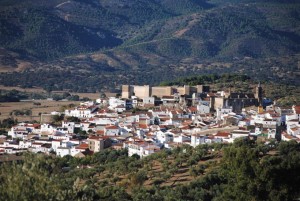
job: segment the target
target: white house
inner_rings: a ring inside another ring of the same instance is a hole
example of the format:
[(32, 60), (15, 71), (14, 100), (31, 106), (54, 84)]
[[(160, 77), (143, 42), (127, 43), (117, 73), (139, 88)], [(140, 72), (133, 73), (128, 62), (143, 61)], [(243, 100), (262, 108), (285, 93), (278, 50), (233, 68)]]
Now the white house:
[(83, 131), (87, 131), (91, 128), (88, 127), (90, 127), (90, 123), (88, 122), (81, 122), (80, 125), (81, 130)]
[(51, 142), (52, 146), (52, 149), (56, 152), (58, 147), (61, 147), (62, 140), (52, 140), (52, 144)]
[(157, 141), (162, 144), (166, 143), (173, 142), (173, 136), (174, 134), (170, 132), (166, 132), (158, 131), (159, 132), (155, 132)]
[(114, 136), (119, 135), (119, 127), (114, 125), (109, 125), (105, 127), (104, 130), (104, 134), (107, 136)]
[(28, 141), (22, 140), (24, 141), (19, 141), (19, 148), (23, 148), (22, 149), (31, 147), (32, 145), (32, 141)]
[(268, 139), (275, 139), (276, 133), (276, 129), (268, 129)]
[(142, 158), (148, 156), (159, 151), (160, 149), (161, 148), (155, 145), (144, 142), (128, 142), (126, 146), (127, 146), (128, 150), (128, 156), (131, 156), (135, 154), (139, 155), (141, 159)]
[(122, 112), (126, 111), (126, 106), (122, 105), (119, 105), (115, 107), (114, 110), (114, 111), (118, 113), (122, 113)]
[(298, 119), (300, 123), (300, 105), (294, 105), (293, 104), (292, 109), (294, 113), (298, 118)]
[(205, 144), (205, 139), (208, 137), (204, 135), (192, 134), (191, 137), (191, 146), (195, 147), (201, 144)]
[(210, 113), (210, 107), (208, 105), (200, 104), (198, 105), (197, 106), (197, 112), (200, 114), (205, 114)]
[(28, 137), (29, 131), (25, 128), (27, 127), (23, 126), (15, 125), (17, 126), (13, 126), (9, 132), (8, 130), (8, 134), (10, 137), (11, 135), (13, 139), (17, 138), (26, 139), (27, 135)]
[(126, 101), (124, 100), (122, 100), (118, 98), (114, 97), (110, 97), (109, 100), (109, 107), (108, 107), (109, 109), (114, 110), (116, 107), (121, 106), (125, 107), (126, 109)]
[(221, 141), (225, 141), (230, 139), (231, 138), (231, 134), (228, 132), (219, 132), (217, 133), (213, 136), (217, 139), (221, 139)]
[(67, 147), (57, 147), (56, 151), (56, 155), (62, 157), (66, 156), (67, 155), (71, 155), (71, 148)]
[(62, 121), (62, 127), (67, 129), (67, 132), (70, 133), (74, 133), (75, 126), (75, 122), (70, 122)]
[(227, 114), (232, 113), (232, 107), (225, 107), (221, 108), (217, 108), (216, 110), (217, 114), (217, 119), (220, 120), (224, 120), (224, 115), (229, 115)]
[(74, 108), (76, 109), (70, 110), (65, 110), (65, 116), (71, 116), (81, 118), (90, 118), (94, 116), (94, 114), (93, 114), (98, 108), (98, 106), (97, 105), (93, 105), (89, 106), (81, 105), (81, 106)]
[(153, 105), (154, 107), (155, 102), (155, 98), (153, 97), (144, 97), (143, 100), (143, 104), (144, 106), (149, 105)]
[(173, 139), (173, 142), (178, 143), (190, 142), (191, 141), (191, 137), (185, 134), (181, 133), (182, 134), (175, 135)]
[(42, 124), (41, 127), (41, 133), (45, 132), (46, 133), (52, 133), (56, 131), (56, 128), (49, 124)]
[(250, 126), (250, 119), (245, 119), (240, 121), (239, 120), (238, 126), (241, 127), (245, 127)]
[(89, 145), (85, 143), (84, 143), (80, 144), (81, 145), (71, 147), (70, 152), (71, 156), (74, 156), (79, 153), (82, 152), (86, 151), (89, 147)]
[(235, 130), (231, 132), (231, 135), (233, 139), (239, 138), (242, 137), (249, 137), (250, 133), (250, 131), (244, 130)]
[(101, 106), (107, 106), (108, 104), (108, 99), (106, 98), (98, 98), (100, 99), (96, 99), (96, 103), (97, 103)]
[(288, 134), (294, 136), (296, 136), (300, 134), (300, 125), (295, 124), (291, 124), (293, 125), (288, 126), (287, 131)]

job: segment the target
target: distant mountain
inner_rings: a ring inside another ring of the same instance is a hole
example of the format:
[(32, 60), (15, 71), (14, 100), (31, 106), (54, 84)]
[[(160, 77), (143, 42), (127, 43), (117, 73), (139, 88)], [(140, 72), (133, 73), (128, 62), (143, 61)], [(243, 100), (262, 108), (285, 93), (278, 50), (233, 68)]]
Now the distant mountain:
[[(72, 83), (80, 77), (90, 77), (85, 83), (72, 90), (99, 90), (104, 87), (113, 89), (121, 83), (136, 82), (137, 84), (154, 83), (180, 76), (189, 75), (197, 73), (215, 73), (238, 72), (256, 75), (270, 79), (279, 79), (283, 71), (288, 69), (298, 72), (298, 62), (300, 47), (300, 4), (296, 1), (266, 0), (209, 0), (82, 0), (63, 1), (29, 0), (19, 1), (15, 0), (1, 0), (0, 5), (0, 46), (3, 52), (9, 52), (8, 56), (0, 56), (2, 67), (14, 70), (18, 69), (16, 73), (8, 75), (4, 74), (0, 75), (0, 84), (13, 85), (18, 83), (9, 81), (15, 76), (21, 77), (30, 74), (32, 80), (20, 79), (18, 85), (32, 86), (37, 85), (52, 89), (72, 88)], [(71, 74), (60, 78), (68, 85), (48, 83), (47, 75), (51, 76), (53, 69), (63, 75), (71, 69)], [(10, 55), (18, 55), (18, 61), (25, 61), (27, 65), (22, 68), (16, 68), (16, 60)], [(272, 61), (267, 65), (274, 70), (280, 62), (280, 71), (267, 71), (266, 61)], [(39, 76), (42, 71), (45, 76), (41, 82), (33, 76)], [(263, 73), (249, 67), (254, 62), (257, 69), (263, 69)], [(293, 75), (287, 79), (294, 81)], [(246, 67), (240, 64), (245, 63)]]
[(59, 1), (43, 1), (25, 0), (20, 3), (17, 1), (0, 1), (1, 8), (0, 21), (1, 30), (0, 35), (0, 45), (5, 48), (33, 56), (43, 60), (59, 58), (67, 55), (71, 55), (80, 53), (91, 52), (105, 48), (111, 48), (121, 44), (123, 39), (130, 38), (134, 35), (135, 30), (153, 20), (167, 19), (176, 15), (184, 14), (190, 12), (195, 12), (202, 9), (202, 7), (209, 7), (209, 4), (199, 1), (180, 0), (173, 3), (167, 0), (162, 1), (136, 0), (118, 1), (120, 0), (105, 0), (101, 1), (91, 0)]
[(0, 44), (4, 47), (28, 55), (34, 56), (42, 60), (53, 59), (68, 55), (84, 52), (89, 52), (101, 49), (107, 47), (112, 47), (120, 44), (121, 40), (113, 36), (113, 34), (100, 28), (94, 28), (94, 29), (71, 23), (61, 18), (45, 8), (30, 8), (23, 10), (17, 10), (14, 12), (10, 11), (6, 16), (1, 15), (0, 27), (1, 25)]

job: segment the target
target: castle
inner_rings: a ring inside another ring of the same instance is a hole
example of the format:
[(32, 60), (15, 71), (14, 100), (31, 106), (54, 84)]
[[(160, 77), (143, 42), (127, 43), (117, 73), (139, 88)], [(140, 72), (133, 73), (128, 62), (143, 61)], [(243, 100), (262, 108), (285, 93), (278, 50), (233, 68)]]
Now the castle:
[(148, 85), (141, 86), (133, 85), (122, 85), (122, 98), (130, 98), (131, 96), (135, 96), (139, 98), (143, 98), (155, 96), (161, 98), (165, 96), (171, 96), (175, 94), (185, 95), (190, 96), (195, 93), (200, 94), (205, 92), (209, 92), (209, 87), (207, 86), (202, 85), (192, 86), (184, 85), (183, 87), (175, 86), (157, 86), (151, 87)]
[[(142, 99), (143, 98), (151, 97), (155, 96), (160, 98), (173, 96), (177, 94), (187, 97), (194, 97), (191, 99), (195, 100), (195, 96), (200, 99), (204, 98), (209, 99), (211, 109), (215, 110), (219, 108), (227, 108), (231, 107), (233, 112), (240, 113), (242, 112), (242, 108), (252, 106), (262, 106), (263, 91), (260, 82), (256, 89), (255, 93), (250, 93), (230, 92), (232, 91), (226, 92), (222, 91), (214, 93), (210, 92), (210, 87), (202, 85), (190, 86), (186, 85), (182, 86), (157, 86), (151, 87), (148, 85), (141, 86), (133, 85), (122, 85), (122, 98), (130, 99), (132, 95)], [(200, 101), (192, 101), (195, 103)]]
[(231, 92), (231, 90), (227, 93), (222, 91), (214, 94), (208, 94), (211, 95), (210, 100), (210, 104), (212, 109), (216, 110), (218, 108), (226, 108), (231, 107), (233, 112), (240, 113), (242, 112), (242, 108), (252, 106), (262, 106), (263, 95), (263, 91), (260, 82), (259, 85), (256, 87), (255, 94), (251, 93), (245, 93)]

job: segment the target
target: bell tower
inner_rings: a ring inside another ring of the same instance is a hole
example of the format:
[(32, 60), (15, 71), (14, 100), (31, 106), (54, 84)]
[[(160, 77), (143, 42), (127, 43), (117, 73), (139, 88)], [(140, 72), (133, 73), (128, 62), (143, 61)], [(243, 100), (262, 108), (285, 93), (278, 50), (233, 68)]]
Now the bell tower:
[(262, 102), (263, 92), (260, 81), (258, 85), (256, 88), (255, 98), (258, 99), (258, 106), (262, 106)]

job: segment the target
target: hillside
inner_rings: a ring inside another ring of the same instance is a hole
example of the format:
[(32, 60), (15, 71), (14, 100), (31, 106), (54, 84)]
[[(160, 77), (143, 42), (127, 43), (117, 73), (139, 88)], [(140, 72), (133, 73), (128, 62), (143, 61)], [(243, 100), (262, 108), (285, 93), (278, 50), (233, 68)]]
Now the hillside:
[(136, 0), (124, 1), (100, 1), (94, 0), (82, 1), (78, 0), (72, 1), (48, 1), (37, 2), (33, 0), (26, 0), (19, 4), (18, 1), (4, 1), (0, 2), (1, 8), (0, 22), (1, 28), (1, 35), (0, 45), (6, 48), (13, 50), (45, 60), (53, 59), (84, 52), (90, 52), (120, 45), (126, 37), (131, 38), (136, 30), (148, 23), (147, 22), (160, 19), (167, 19), (173, 16), (190, 12), (194, 12), (199, 10), (207, 4), (196, 1), (181, 0), (174, 4), (167, 0), (158, 2), (154, 1), (140, 1)]
[[(0, 84), (17, 86), (39, 86), (49, 90), (64, 89), (71, 89), (75, 91), (96, 91), (108, 89), (118, 89), (121, 83), (150, 84), (157, 84), (164, 80), (170, 80), (179, 76), (208, 73), (221, 73), (236, 72), (245, 73), (260, 79), (278, 80), (288, 83), (300, 84), (296, 78), (299, 73), (298, 67), (300, 44), (300, 3), (292, 1), (267, 0), (263, 1), (251, 0), (238, 1), (232, 0), (223, 1), (215, 0), (208, 1), (202, 0), (179, 0), (175, 2), (168, 0), (123, 0), (103, 0), (43, 1), (27, 0), (20, 3), (16, 1), (0, 1), (0, 8), (0, 46), (4, 56), (1, 56), (1, 71), (19, 71), (12, 74), (0, 74)], [(19, 81), (11, 82), (16, 76), (20, 77)], [(289, 71), (286, 78), (281, 76)], [(19, 68), (18, 63), (26, 63)], [(31, 79), (26, 79), (29, 73)]]
[(49, 156), (42, 154), (28, 154), (24, 156), (22, 162), (10, 164), (6, 163), (0, 164), (0, 196), (6, 200), (128, 200), (204, 200), (208, 201), (213, 200), (295, 200), (299, 198), (300, 177), (298, 173), (300, 168), (299, 145), (296, 141), (284, 142), (279, 142), (272, 141), (267, 145), (243, 139), (238, 139), (232, 144), (209, 144), (200, 145), (195, 148), (188, 146), (177, 147), (172, 150), (164, 150), (139, 160), (137, 156), (127, 157), (127, 150), (105, 150), (83, 158), (77, 158), (69, 156), (62, 157)]

